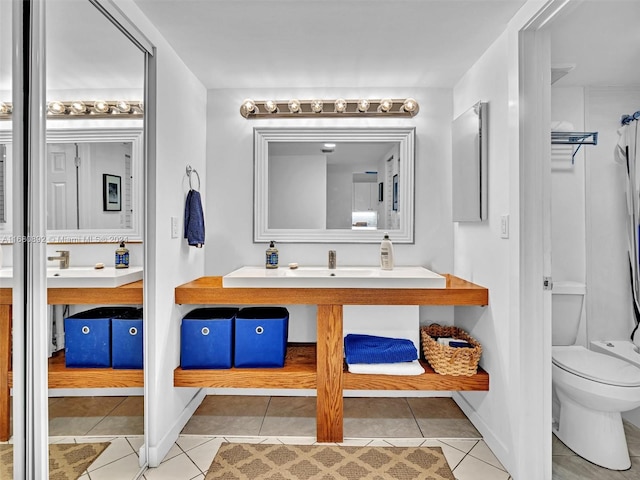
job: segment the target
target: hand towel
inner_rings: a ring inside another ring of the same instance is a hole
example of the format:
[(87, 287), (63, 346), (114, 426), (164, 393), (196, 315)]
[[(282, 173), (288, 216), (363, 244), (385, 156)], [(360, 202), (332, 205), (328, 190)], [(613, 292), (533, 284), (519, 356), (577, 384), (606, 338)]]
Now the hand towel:
[(411, 340), (359, 334), (348, 334), (344, 340), (346, 361), (348, 364), (375, 363), (391, 363), (412, 361), (418, 359), (417, 349)]
[(418, 360), (408, 362), (388, 363), (382, 364), (348, 364), (348, 372), (356, 374), (373, 374), (396, 375), (420, 375), (425, 373), (425, 371)]
[(204, 215), (203, 212), (200, 195), (198, 191), (192, 189), (188, 192), (185, 204), (184, 233), (184, 238), (188, 239), (188, 245), (200, 248), (204, 245), (205, 237)]

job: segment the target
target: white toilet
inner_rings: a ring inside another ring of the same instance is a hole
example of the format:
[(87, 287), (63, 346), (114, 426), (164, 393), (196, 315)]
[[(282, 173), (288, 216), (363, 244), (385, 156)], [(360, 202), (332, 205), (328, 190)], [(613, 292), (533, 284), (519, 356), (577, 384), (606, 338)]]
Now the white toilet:
[(576, 453), (592, 463), (614, 470), (627, 470), (631, 465), (620, 412), (640, 407), (640, 369), (621, 359), (589, 350), (583, 346), (575, 345), (582, 312), (583, 302), (586, 289), (583, 284), (554, 282), (552, 300), (552, 380), (554, 396), (553, 431), (561, 441)]

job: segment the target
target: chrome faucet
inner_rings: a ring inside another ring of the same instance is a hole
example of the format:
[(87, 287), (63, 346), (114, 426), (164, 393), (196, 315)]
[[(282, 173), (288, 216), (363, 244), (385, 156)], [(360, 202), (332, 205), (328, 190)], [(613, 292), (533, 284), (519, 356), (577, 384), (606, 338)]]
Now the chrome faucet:
[(57, 251), (55, 252), (60, 253), (60, 256), (52, 256), (46, 257), (50, 261), (59, 260), (60, 262), (60, 269), (69, 269), (70, 252), (65, 250), (62, 251)]
[(336, 269), (337, 260), (336, 259), (336, 251), (334, 250), (329, 250), (328, 255), (328, 268), (331, 269)]

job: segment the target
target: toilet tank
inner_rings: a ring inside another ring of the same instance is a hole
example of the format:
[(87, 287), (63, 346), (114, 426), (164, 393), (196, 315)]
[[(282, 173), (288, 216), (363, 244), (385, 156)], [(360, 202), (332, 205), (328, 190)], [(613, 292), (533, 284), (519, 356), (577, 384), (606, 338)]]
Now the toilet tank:
[(571, 345), (575, 344), (581, 319), (586, 291), (586, 284), (575, 282), (554, 282), (552, 292), (552, 345), (556, 346)]

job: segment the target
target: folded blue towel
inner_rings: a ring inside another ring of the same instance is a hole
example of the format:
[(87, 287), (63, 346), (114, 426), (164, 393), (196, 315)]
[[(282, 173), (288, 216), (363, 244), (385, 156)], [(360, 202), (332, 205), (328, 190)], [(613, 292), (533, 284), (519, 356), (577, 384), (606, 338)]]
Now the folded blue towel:
[(358, 334), (349, 334), (344, 338), (345, 354), (347, 364), (360, 364), (409, 362), (418, 359), (418, 355), (417, 350), (412, 341), (405, 339), (401, 339)]
[(192, 189), (188, 192), (185, 204), (184, 233), (184, 237), (188, 240), (188, 245), (200, 248), (203, 246), (205, 239), (205, 235), (204, 216), (202, 207), (200, 193), (197, 191)]

